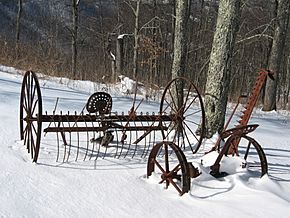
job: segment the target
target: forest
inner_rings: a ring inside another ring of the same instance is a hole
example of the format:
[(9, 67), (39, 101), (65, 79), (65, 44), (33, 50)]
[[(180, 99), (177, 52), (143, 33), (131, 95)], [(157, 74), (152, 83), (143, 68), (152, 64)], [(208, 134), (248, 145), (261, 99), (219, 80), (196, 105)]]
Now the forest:
[[(242, 94), (249, 94), (260, 68), (272, 70), (275, 76), (275, 81), (265, 87), (260, 103), (264, 103), (264, 110), (289, 109), (288, 102), (290, 78), (290, 62), (288, 25), (290, 4), (288, 0), (173, 0), (54, 0), (50, 1), (40, 0), (0, 0), (0, 48), (0, 64), (12, 66), (26, 70), (31, 69), (49, 75), (108, 83), (115, 82), (119, 75), (125, 75), (141, 82), (146, 86), (155, 89), (159, 89), (165, 86), (171, 79), (175, 73), (190, 78), (199, 89), (203, 96), (207, 94), (212, 84), (208, 81), (215, 81), (220, 88), (226, 86), (225, 91), (218, 98), (226, 99), (222, 105), (226, 104), (227, 100), (234, 101)], [(178, 49), (182, 59), (177, 68), (174, 57), (178, 57)], [(220, 67), (216, 67), (217, 58), (221, 58)], [(182, 46), (178, 48), (178, 38), (181, 34), (180, 42)], [(225, 37), (224, 45), (218, 44)], [(205, 104), (209, 106), (209, 100), (205, 98)], [(223, 55), (215, 57), (221, 51)], [(267, 96), (273, 96), (269, 100)]]

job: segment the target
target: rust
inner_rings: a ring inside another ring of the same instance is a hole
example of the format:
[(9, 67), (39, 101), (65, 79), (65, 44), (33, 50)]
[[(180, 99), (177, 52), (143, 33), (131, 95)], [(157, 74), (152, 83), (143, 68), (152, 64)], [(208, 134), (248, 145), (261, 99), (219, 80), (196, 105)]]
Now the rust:
[(228, 154), (240, 156), (238, 146), (241, 140), (244, 139), (248, 141), (248, 145), (245, 154), (244, 159), (247, 160), (249, 152), (250, 145), (253, 145), (257, 152), (260, 159), (261, 171), (261, 175), (264, 175), (268, 169), (266, 157), (260, 145), (252, 138), (246, 135), (255, 130), (258, 126), (257, 124), (249, 125), (248, 124), (249, 121), (254, 108), (257, 102), (262, 89), (266, 81), (267, 77), (274, 80), (273, 73), (267, 70), (261, 70), (258, 74), (255, 84), (249, 97), (245, 105), (239, 120), (235, 128), (227, 129), (228, 126), (240, 102), (240, 99), (246, 96), (241, 96), (238, 100), (237, 104), (219, 137), (215, 145), (211, 150), (220, 150), (220, 145), (221, 141), (227, 139), (224, 146), (220, 152), (218, 157), (215, 162), (213, 166), (211, 166), (211, 174), (215, 176), (220, 176), (222, 172), (219, 172), (220, 166), (220, 162), (223, 156)]
[[(27, 147), (29, 153), (32, 153), (32, 158), (36, 163), (39, 151), (42, 127), (42, 123), (49, 123), (42, 131), (46, 134), (56, 133), (57, 146), (57, 161), (61, 160), (65, 162), (71, 160), (70, 157), (75, 153), (75, 161), (82, 156), (80, 150), (85, 150), (83, 160), (85, 160), (89, 155), (89, 159), (94, 158), (109, 156), (108, 152), (111, 146), (115, 148), (113, 156), (117, 158), (131, 156), (132, 158), (137, 154), (144, 158), (158, 141), (168, 140), (170, 136), (175, 143), (184, 149), (189, 146), (192, 151), (197, 150), (201, 144), (202, 136), (196, 134), (186, 122), (188, 118), (194, 117), (196, 113), (186, 114), (194, 103), (201, 107), (198, 111), (201, 115), (201, 121), (196, 123), (192, 122), (203, 129), (204, 123), (204, 111), (201, 97), (196, 87), (188, 80), (184, 78), (177, 78), (170, 83), (166, 88), (162, 97), (160, 111), (158, 114), (138, 113), (137, 112), (143, 100), (136, 103), (136, 87), (133, 101), (133, 105), (127, 114), (111, 114), (113, 101), (110, 95), (104, 92), (97, 92), (91, 95), (83, 109), (79, 114), (70, 112), (57, 114), (55, 112), (60, 99), (57, 100), (52, 114), (42, 114), (41, 92), (36, 74), (31, 71), (27, 71), (23, 79), (20, 102), (20, 125), (21, 139), (24, 139), (24, 143)], [(172, 99), (167, 99), (168, 96), (172, 98), (172, 91), (176, 83), (181, 81), (187, 85), (183, 105), (170, 111), (166, 110), (169, 103), (169, 110)], [(197, 142), (191, 143), (192, 138)], [(33, 98), (33, 104), (29, 101)], [(31, 135), (36, 132), (36, 136)]]
[[(24, 76), (21, 89), (20, 104), (20, 137), (24, 143), (34, 162), (38, 160), (41, 138), (42, 127), (43, 123), (48, 123), (47, 127), (43, 129), (44, 134), (51, 133), (56, 133), (57, 155), (56, 161), (68, 162), (74, 157), (75, 162), (79, 159), (87, 160), (109, 157), (119, 158), (128, 156), (132, 158), (138, 155), (143, 158), (149, 155), (147, 166), (147, 177), (158, 171), (161, 179), (159, 183), (167, 188), (171, 185), (182, 195), (190, 190), (190, 179), (198, 177), (201, 172), (189, 162), (188, 163), (182, 149), (190, 149), (193, 155), (198, 151), (204, 138), (205, 115), (202, 98), (196, 86), (188, 79), (181, 77), (173, 79), (165, 88), (161, 98), (159, 114), (137, 113), (138, 109), (143, 101), (142, 99), (135, 107), (137, 86), (135, 88), (135, 93), (133, 101), (133, 105), (127, 114), (112, 114), (112, 98), (108, 93), (98, 92), (91, 95), (83, 109), (79, 114), (70, 112), (55, 114), (58, 103), (58, 98), (52, 114), (42, 114), (42, 100), (40, 87), (36, 74), (31, 71), (27, 71)], [(220, 170), (220, 162), (223, 156), (230, 154), (238, 154), (238, 145), (242, 139), (248, 142), (243, 158), (247, 160), (250, 153), (250, 149), (254, 148), (259, 155), (261, 171), (261, 175), (267, 174), (268, 170), (267, 160), (262, 148), (255, 140), (247, 135), (256, 129), (258, 125), (247, 125), (252, 112), (267, 76), (272, 78), (273, 74), (266, 70), (261, 70), (251, 94), (245, 106), (238, 124), (235, 128), (227, 129), (230, 122), (237, 109), (241, 99), (246, 96), (240, 97), (214, 148), (218, 150), (222, 139), (226, 141), (211, 169), (211, 174), (215, 176), (224, 175)], [(178, 84), (184, 84), (182, 98), (175, 102), (174, 93)], [(247, 163), (242, 167), (248, 167)]]
[(272, 79), (273, 79), (273, 73), (267, 70), (261, 70), (258, 74), (255, 85), (252, 90), (250, 97), (249, 97), (245, 107), (245, 110), (242, 111), (243, 115), (242, 115), (240, 120), (238, 121), (240, 125), (247, 125), (252, 113), (253, 109), (255, 106), (257, 102), (262, 89), (268, 76)]

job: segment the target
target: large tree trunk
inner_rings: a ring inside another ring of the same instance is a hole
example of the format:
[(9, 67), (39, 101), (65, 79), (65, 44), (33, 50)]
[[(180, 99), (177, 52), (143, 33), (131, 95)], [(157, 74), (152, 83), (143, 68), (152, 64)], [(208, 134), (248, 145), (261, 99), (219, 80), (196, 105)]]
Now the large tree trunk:
[(185, 67), (187, 47), (187, 25), (188, 19), (189, 5), (189, 1), (187, 0), (178, 0), (180, 1), (176, 1), (176, 13), (175, 20), (174, 41), (174, 56), (172, 68), (172, 77), (173, 79), (179, 76), (183, 76), (185, 71)]
[(275, 80), (267, 80), (264, 101), (263, 110), (266, 111), (276, 110), (276, 102), (277, 88), (277, 84), (279, 72), (282, 68), (281, 59), (282, 61), (284, 53), (285, 45), (285, 40), (286, 38), (289, 19), (290, 1), (288, 0), (276, 0), (277, 8), (276, 24), (270, 56), (269, 61), (269, 67), (268, 65), (269, 70), (273, 72)]
[[(174, 39), (174, 49), (173, 53), (174, 55), (171, 74), (173, 79), (177, 77), (184, 76), (186, 64), (187, 40), (187, 31), (186, 27), (188, 22), (189, 2), (188, 0), (177, 0), (175, 6), (175, 11), (176, 15), (175, 16)], [(174, 109), (178, 112), (183, 105), (183, 97), (184, 99), (183, 90), (184, 85), (181, 80), (177, 80), (176, 89), (171, 90), (173, 94), (174, 101), (177, 108)], [(182, 123), (180, 122), (176, 124), (176, 128), (178, 132), (182, 132)]]
[(224, 124), (230, 77), (230, 71), (233, 51), (237, 30), (238, 30), (240, 13), (240, 0), (221, 0), (219, 4), (218, 16), (211, 53), (205, 93), (205, 109), (207, 121), (207, 137), (211, 137), (215, 133), (222, 130)]

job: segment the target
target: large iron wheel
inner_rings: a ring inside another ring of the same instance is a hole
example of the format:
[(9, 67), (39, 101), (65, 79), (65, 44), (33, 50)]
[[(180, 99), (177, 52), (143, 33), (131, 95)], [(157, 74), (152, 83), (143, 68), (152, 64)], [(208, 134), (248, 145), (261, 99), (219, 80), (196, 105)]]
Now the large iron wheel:
[[(223, 148), (219, 154), (219, 155), (215, 163), (211, 168), (212, 170), (211, 174), (218, 177), (218, 176), (222, 174), (220, 171), (220, 163), (224, 155), (229, 155), (229, 150), (230, 150), (232, 146), (237, 146), (238, 150), (238, 152), (233, 154), (237, 154), (245, 160), (244, 166), (243, 167), (247, 168), (250, 172), (259, 173), (260, 177), (268, 173), (268, 165), (267, 161), (266, 156), (260, 144), (254, 139), (246, 135), (234, 135), (230, 137), (229, 137), (225, 143)], [(239, 145), (236, 145), (238, 141)]]
[(167, 130), (162, 131), (164, 141), (165, 140), (172, 141), (178, 146), (184, 149), (189, 148), (191, 149), (192, 153), (196, 153), (200, 146), (204, 137), (205, 127), (205, 113), (202, 98), (198, 90), (194, 84), (189, 80), (183, 77), (179, 77), (174, 79), (166, 86), (162, 96), (160, 107), (160, 114), (166, 114), (172, 116), (171, 122), (167, 122), (163, 121), (161, 126), (166, 126)]
[[(178, 191), (180, 195), (182, 195), (190, 190), (190, 181), (188, 164), (186, 159), (181, 149), (176, 145), (172, 142), (168, 142), (164, 141), (157, 144), (152, 149), (148, 159), (147, 168), (147, 177), (151, 176), (153, 172), (160, 175), (161, 179), (159, 183), (161, 184), (165, 183), (166, 190), (170, 184)], [(170, 152), (172, 154), (169, 156)]]
[(31, 71), (27, 71), (24, 76), (22, 84), (20, 100), (20, 136), (21, 140), (24, 140), (24, 144), (31, 155), (33, 162), (37, 162), (39, 152), (41, 135), (42, 119), (42, 100), (40, 88), (39, 83), (37, 77), (35, 73)]

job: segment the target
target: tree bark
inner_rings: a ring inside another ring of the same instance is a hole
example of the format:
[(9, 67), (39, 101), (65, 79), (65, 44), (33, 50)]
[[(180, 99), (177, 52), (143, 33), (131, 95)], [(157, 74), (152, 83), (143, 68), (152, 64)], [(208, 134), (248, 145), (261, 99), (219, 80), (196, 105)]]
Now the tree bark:
[[(174, 35), (174, 55), (171, 74), (172, 74), (172, 79), (176, 78), (177, 77), (184, 76), (186, 64), (187, 40), (187, 27), (189, 11), (189, 1), (187, 0), (178, 0), (180, 1), (176, 1), (176, 6), (175, 4), (176, 10), (175, 22)], [(177, 92), (173, 94), (175, 95), (174, 97), (176, 100), (176, 106), (181, 107), (183, 103), (183, 84), (178, 82), (177, 87)]]
[(72, 51), (72, 62), (71, 71), (73, 78), (73, 79), (77, 79), (77, 48), (78, 30), (78, 11), (79, 1), (81, 0), (72, 0), (72, 43), (71, 47)]
[(269, 70), (273, 72), (275, 80), (267, 80), (266, 84), (264, 102), (263, 106), (263, 110), (266, 111), (276, 110), (276, 102), (278, 78), (280, 70), (282, 69), (282, 63), (281, 61), (283, 58), (285, 47), (285, 40), (287, 35), (287, 31), (289, 20), (290, 0), (277, 0), (276, 2), (278, 5), (277, 10), (276, 23), (274, 35), (272, 45), (268, 66)]
[[(123, 74), (124, 62), (124, 41), (123, 37), (119, 37), (117, 38), (116, 49), (116, 72), (118, 76), (122, 74)], [(114, 82), (116, 79), (117, 78), (114, 78)]]
[(16, 53), (16, 58), (20, 57), (19, 56), (19, 49), (20, 33), (20, 22), (22, 14), (22, 0), (18, 0), (18, 10), (17, 14), (16, 27), (16, 49), (15, 47)]
[(186, 59), (187, 45), (187, 29), (189, 6), (189, 1), (187, 0), (178, 0), (180, 1), (176, 1), (176, 14), (175, 19), (174, 40), (174, 55), (172, 69), (172, 77), (173, 79), (180, 76), (184, 76)]
[(138, 59), (139, 37), (139, 20), (140, 8), (141, 0), (137, 0), (136, 5), (136, 9), (134, 11), (135, 18), (134, 35), (134, 44), (133, 61), (133, 76), (136, 80), (138, 72)]
[(217, 131), (220, 132), (223, 128), (225, 116), (228, 94), (230, 78), (230, 71), (233, 52), (237, 30), (238, 30), (240, 14), (240, 8), (241, 0), (220, 0), (217, 21), (212, 47), (205, 91), (205, 109), (207, 121), (207, 137), (212, 137)]

